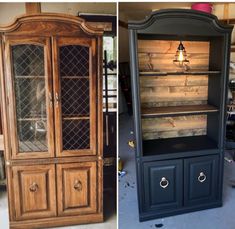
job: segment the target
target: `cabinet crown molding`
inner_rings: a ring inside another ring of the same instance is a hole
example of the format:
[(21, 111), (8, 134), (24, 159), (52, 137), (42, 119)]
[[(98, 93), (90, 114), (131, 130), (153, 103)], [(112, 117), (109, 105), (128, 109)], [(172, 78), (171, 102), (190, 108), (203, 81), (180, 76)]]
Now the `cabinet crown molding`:
[(9, 24), (5, 26), (0, 27), (0, 33), (8, 33), (20, 30), (20, 26), (25, 23), (30, 23), (32, 24), (36, 22), (55, 22), (68, 23), (76, 25), (80, 27), (86, 34), (102, 36), (103, 34), (103, 29), (99, 28), (95, 28), (90, 25), (83, 19), (79, 17), (66, 14), (50, 13), (39, 13), (37, 14), (26, 15), (26, 14), (17, 17), (14, 22)]

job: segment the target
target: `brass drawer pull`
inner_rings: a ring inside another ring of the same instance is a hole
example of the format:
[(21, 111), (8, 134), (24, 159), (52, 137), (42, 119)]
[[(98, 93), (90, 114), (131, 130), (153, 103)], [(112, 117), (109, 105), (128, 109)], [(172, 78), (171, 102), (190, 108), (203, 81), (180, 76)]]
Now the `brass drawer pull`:
[(53, 104), (53, 100), (51, 92), (49, 92), (49, 101), (51, 108)]
[(75, 180), (74, 187), (75, 190), (80, 191), (82, 190), (82, 185), (81, 181), (77, 180)]
[(30, 186), (29, 188), (30, 192), (37, 192), (38, 188), (39, 188), (36, 182), (33, 182)]
[(58, 107), (60, 99), (59, 96), (60, 95), (56, 92), (55, 96), (56, 98), (56, 106)]
[(169, 181), (164, 177), (162, 177), (160, 182), (160, 186), (165, 189), (166, 188), (168, 187), (169, 183)]
[(198, 181), (202, 183), (206, 180), (206, 175), (202, 172), (201, 171), (198, 177)]

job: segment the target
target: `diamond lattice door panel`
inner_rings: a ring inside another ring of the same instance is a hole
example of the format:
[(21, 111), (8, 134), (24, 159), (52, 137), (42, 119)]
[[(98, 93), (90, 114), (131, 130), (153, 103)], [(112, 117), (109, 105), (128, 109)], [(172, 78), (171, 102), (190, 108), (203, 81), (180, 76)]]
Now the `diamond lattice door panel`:
[(54, 42), (57, 44), (57, 54), (55, 58), (59, 67), (57, 71), (55, 87), (56, 107), (57, 111), (56, 114), (57, 120), (60, 124), (60, 129), (56, 130), (57, 136), (57, 143), (58, 147), (57, 156), (73, 156), (92, 155), (96, 154), (96, 149), (95, 145), (96, 137), (96, 91), (94, 86), (96, 81), (96, 71), (95, 60), (93, 60), (95, 53), (95, 40), (87, 39), (80, 39), (60, 38)]
[(48, 51), (49, 41), (46, 39), (41, 40), (37, 39), (30, 39), (27, 45), (27, 40), (22, 38), (22, 40), (8, 40), (7, 47), (11, 53), (11, 60), (9, 60), (8, 71), (11, 76), (10, 78), (12, 82), (9, 81), (9, 86), (12, 91), (10, 99), (11, 101), (10, 105), (12, 122), (11, 121), (12, 129), (12, 133), (16, 133), (13, 137), (14, 141), (13, 153), (13, 157), (46, 157), (54, 155), (53, 131), (49, 131), (53, 126), (53, 121), (52, 117), (53, 113), (52, 101), (48, 101), (51, 96), (51, 86), (48, 65), (48, 60), (50, 59), (50, 55)]

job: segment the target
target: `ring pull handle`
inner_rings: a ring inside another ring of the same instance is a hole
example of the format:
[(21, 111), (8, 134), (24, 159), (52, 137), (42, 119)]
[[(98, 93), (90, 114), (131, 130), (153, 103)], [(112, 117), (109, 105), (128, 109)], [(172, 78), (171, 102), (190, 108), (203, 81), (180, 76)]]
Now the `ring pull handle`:
[(38, 188), (39, 188), (37, 183), (35, 182), (33, 182), (30, 186), (29, 188), (30, 192), (37, 192)]
[(74, 185), (74, 189), (77, 191), (81, 191), (82, 189), (82, 184), (80, 180), (75, 180)]
[(160, 182), (160, 186), (165, 189), (166, 188), (168, 187), (169, 183), (169, 181), (164, 177), (162, 177)]
[(206, 180), (206, 175), (202, 172), (201, 171), (198, 177), (198, 181), (202, 183)]

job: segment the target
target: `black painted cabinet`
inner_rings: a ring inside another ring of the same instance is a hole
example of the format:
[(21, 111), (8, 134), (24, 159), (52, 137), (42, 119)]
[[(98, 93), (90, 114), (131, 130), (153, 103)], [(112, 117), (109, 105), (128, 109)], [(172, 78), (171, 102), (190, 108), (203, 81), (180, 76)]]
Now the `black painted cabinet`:
[(233, 27), (221, 25), (216, 17), (212, 15), (192, 10), (173, 9), (156, 11), (143, 21), (129, 23), (129, 34), (133, 107), (134, 126), (135, 136), (139, 213), (140, 221), (209, 208), (222, 206), (223, 165), (226, 100), (228, 77), (230, 41)]
[(145, 210), (147, 211), (171, 209), (174, 209), (182, 206), (182, 194), (181, 190), (183, 182), (182, 169), (183, 164), (182, 160), (171, 160), (169, 161), (163, 161), (149, 162), (143, 163), (144, 171), (144, 196)]

